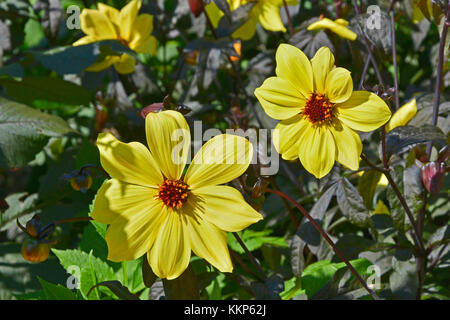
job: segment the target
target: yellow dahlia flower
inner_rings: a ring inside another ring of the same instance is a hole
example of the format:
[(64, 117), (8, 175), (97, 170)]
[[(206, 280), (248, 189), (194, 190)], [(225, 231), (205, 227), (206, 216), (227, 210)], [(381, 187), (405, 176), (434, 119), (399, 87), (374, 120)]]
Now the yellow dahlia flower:
[[(76, 46), (103, 40), (118, 40), (124, 45), (138, 53), (145, 53), (156, 54), (156, 38), (151, 35), (153, 28), (153, 15), (145, 14), (138, 15), (141, 4), (141, 0), (132, 0), (119, 11), (114, 8), (102, 3), (98, 3), (98, 10), (90, 9), (84, 9), (80, 15), (81, 29), (87, 35), (72, 44)], [(126, 53), (119, 56), (107, 56), (103, 61), (95, 63), (86, 69), (88, 71), (101, 71), (113, 65), (118, 72), (122, 74), (133, 73), (136, 62), (135, 58)]]
[(382, 99), (375, 94), (365, 91), (353, 91), (353, 83), (349, 70), (334, 66), (334, 57), (328, 47), (321, 47), (310, 61), (302, 51), (291, 45), (281, 43), (276, 53), (276, 77), (271, 77), (265, 80), (261, 86), (255, 90), (255, 94), (267, 114), (274, 119), (281, 120), (277, 125), (274, 134), (274, 144), (283, 159), (292, 160), (299, 158), (304, 168), (318, 178), (325, 176), (333, 167), (335, 160), (354, 171), (358, 169), (362, 145), (357, 130), (366, 132), (374, 130), (386, 123), (391, 115), (390, 109)]
[(226, 134), (217, 136), (207, 142), (195, 156), (187, 171), (183, 174), (190, 149), (191, 141), (189, 128), (185, 119), (178, 111), (164, 111), (159, 113), (149, 113), (146, 118), (146, 133), (149, 150), (139, 142), (122, 143), (109, 133), (101, 133), (97, 141), (102, 166), (113, 178), (105, 182), (98, 191), (91, 216), (94, 220), (110, 225), (106, 233), (106, 240), (108, 247), (108, 259), (114, 261), (134, 260), (145, 254), (154, 273), (161, 278), (173, 279), (178, 277), (188, 266), (192, 250), (197, 256), (202, 257), (222, 272), (231, 272), (233, 268), (227, 245), (227, 232), (239, 231), (263, 218), (246, 202), (240, 192), (229, 186), (222, 185), (242, 175), (247, 169), (252, 158), (252, 145), (246, 138)]
[(310, 31), (313, 30), (317, 30), (328, 29), (340, 36), (340, 37), (351, 40), (355, 40), (357, 38), (357, 34), (348, 28), (347, 27), (349, 23), (346, 19), (337, 19), (333, 21), (327, 18), (322, 18), (317, 21), (311, 24), (306, 29)]
[(416, 99), (412, 99), (411, 101), (405, 104), (401, 107), (394, 113), (389, 121), (386, 126), (386, 132), (388, 132), (392, 130), (397, 127), (406, 125), (416, 114), (417, 112), (417, 106)]
[[(258, 22), (267, 30), (272, 31), (277, 31), (286, 32), (286, 30), (281, 19), (280, 12), (280, 8), (284, 6), (283, 0), (227, 0), (231, 11), (235, 10), (241, 6), (251, 2), (257, 2), (252, 8), (249, 14), (248, 21), (246, 22), (232, 34), (232, 38), (238, 38), (244, 40), (252, 38), (256, 31), (256, 27)], [(217, 28), (219, 21), (224, 14), (213, 1), (204, 8), (215, 29)], [(286, 0), (287, 5), (294, 5), (298, 4), (298, 0)]]

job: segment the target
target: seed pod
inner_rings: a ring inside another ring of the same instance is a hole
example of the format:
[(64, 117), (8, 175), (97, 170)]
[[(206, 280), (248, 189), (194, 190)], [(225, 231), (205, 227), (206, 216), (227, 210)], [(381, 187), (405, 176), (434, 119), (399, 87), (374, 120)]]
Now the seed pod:
[(49, 244), (41, 242), (35, 239), (29, 238), (24, 241), (21, 249), (21, 253), (24, 259), (31, 262), (38, 263), (47, 260), (50, 250)]

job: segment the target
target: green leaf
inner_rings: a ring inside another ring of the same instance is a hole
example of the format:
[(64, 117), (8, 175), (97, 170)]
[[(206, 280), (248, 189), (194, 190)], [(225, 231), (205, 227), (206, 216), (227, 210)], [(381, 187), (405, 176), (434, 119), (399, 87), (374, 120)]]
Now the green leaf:
[(198, 300), (200, 296), (197, 284), (195, 275), (192, 269), (189, 264), (187, 269), (177, 278), (172, 280), (162, 279), (165, 295), (168, 300)]
[[(5, 200), (9, 207), (3, 214), (0, 214), (0, 232), (5, 230), (16, 223), (16, 218), (20, 217), (23, 212), (28, 212), (27, 217), (31, 217), (34, 213), (33, 211), (30, 211), (36, 202), (38, 198), (38, 194), (29, 195), (24, 192), (22, 193), (17, 193), (9, 195)], [(28, 219), (24, 219), (25, 221)]]
[(43, 279), (39, 277), (37, 277), (42, 287), (45, 294), (46, 300), (77, 300), (77, 297), (75, 293), (69, 289), (60, 285), (60, 284), (56, 285), (46, 281)]
[[(405, 212), (403, 207), (400, 201), (393, 190), (391, 185), (388, 185), (386, 193), (387, 200), (389, 201), (390, 213), (393, 223), (396, 229), (402, 232), (406, 231), (405, 230)], [(391, 168), (391, 173), (392, 177), (398, 188), (401, 194), (404, 194), (403, 179), (404, 170), (402, 166), (397, 166), (392, 170)]]
[[(285, 239), (281, 237), (277, 237), (269, 236), (273, 231), (272, 230), (256, 231), (246, 229), (240, 236), (250, 252), (261, 248), (264, 244), (271, 245), (278, 247), (288, 247)], [(231, 249), (241, 254), (245, 253), (244, 249), (240, 245), (231, 233), (228, 233), (228, 244), (230, 245)]]
[(373, 199), (377, 186), (382, 174), (378, 171), (374, 170), (368, 170), (370, 171), (365, 171), (361, 177), (358, 182), (358, 190), (363, 199), (365, 205), (368, 210), (373, 209)]
[(11, 101), (0, 97), (0, 165), (6, 165), (12, 167), (19, 167), (25, 165), (34, 158), (36, 154), (45, 146), (49, 137), (57, 137), (73, 131), (62, 118), (52, 115), (46, 114), (22, 104)]
[[(91, 93), (86, 89), (74, 83), (59, 78), (49, 77), (26, 77), (20, 80), (17, 80), (7, 77), (0, 78), (0, 83), (6, 90), (6, 94), (11, 98), (27, 105), (35, 107), (39, 109), (60, 109), (69, 106), (89, 105), (91, 98)], [(27, 92), (27, 94), (22, 93)]]
[[(311, 297), (329, 282), (329, 281), (337, 271), (343, 268), (348, 268), (344, 262), (338, 263), (332, 263), (328, 260), (322, 260), (311, 264), (305, 268), (302, 274), (301, 279), (302, 288), (304, 289), (308, 297)], [(360, 275), (367, 274), (367, 270), (371, 263), (367, 259), (363, 258), (349, 261), (350, 263)]]
[(88, 297), (92, 290), (100, 286), (102, 286), (106, 287), (111, 290), (114, 294), (122, 300), (140, 300), (137, 296), (133, 295), (128, 289), (128, 288), (124, 286), (119, 282), (121, 281), (114, 280), (112, 281), (104, 281), (97, 284), (91, 288), (88, 292)]
[(101, 299), (98, 290), (94, 290), (88, 297), (87, 294), (90, 289), (98, 283), (105, 281), (116, 280), (116, 276), (112, 268), (105, 262), (93, 256), (92, 252), (89, 254), (80, 250), (64, 250), (52, 249), (53, 253), (57, 256), (62, 266), (67, 270), (70, 268), (77, 268), (80, 272), (80, 278), (78, 279), (80, 286), (80, 291), (85, 299)]
[(96, 42), (84, 45), (74, 46), (58, 47), (44, 52), (34, 51), (31, 52), (35, 59), (48, 69), (56, 71), (59, 75), (72, 74), (79, 74), (86, 68), (93, 64), (94, 62), (103, 60), (108, 55), (118, 55), (125, 53), (135, 56), (134, 52), (116, 40), (103, 40), (105, 41)]
[(406, 126), (402, 126), (395, 128), (386, 135), (386, 152), (389, 156), (393, 154), (399, 154), (405, 152), (414, 147), (418, 145), (432, 141), (432, 142), (443, 146), (446, 142), (446, 137), (442, 131), (438, 127), (429, 125), (424, 125), (420, 127)]
[(364, 204), (363, 199), (356, 188), (345, 178), (339, 181), (338, 186), (336, 192), (337, 201), (341, 211), (344, 216), (348, 218), (350, 222), (360, 227), (364, 227), (370, 224), (371, 222), (368, 210)]

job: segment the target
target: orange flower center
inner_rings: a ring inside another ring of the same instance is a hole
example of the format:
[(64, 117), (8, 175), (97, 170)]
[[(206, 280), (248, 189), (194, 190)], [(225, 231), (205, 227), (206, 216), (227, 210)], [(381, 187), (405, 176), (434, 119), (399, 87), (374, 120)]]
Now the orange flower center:
[(128, 41), (124, 39), (121, 37), (118, 38), (118, 39), (121, 44), (127, 47), (128, 47)]
[(313, 93), (307, 101), (304, 109), (303, 114), (311, 123), (316, 124), (322, 124), (327, 121), (331, 119), (333, 114), (332, 113), (334, 105), (326, 98), (322, 95)]
[(167, 179), (160, 185), (158, 194), (156, 197), (162, 201), (165, 205), (173, 209), (174, 208), (178, 209), (182, 207), (182, 206), (187, 200), (189, 192), (188, 185), (183, 182), (184, 181), (178, 180), (169, 180)]

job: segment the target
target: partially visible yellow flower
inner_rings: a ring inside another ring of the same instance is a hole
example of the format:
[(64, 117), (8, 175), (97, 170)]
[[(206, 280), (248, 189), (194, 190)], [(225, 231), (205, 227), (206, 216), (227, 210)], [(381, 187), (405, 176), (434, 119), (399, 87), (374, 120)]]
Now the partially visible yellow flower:
[(97, 142), (102, 166), (113, 178), (104, 183), (97, 193), (92, 214), (92, 219), (110, 225), (105, 236), (108, 247), (108, 259), (114, 261), (134, 260), (145, 254), (154, 273), (161, 278), (174, 279), (181, 275), (188, 265), (191, 257), (191, 250), (198, 256), (205, 259), (221, 272), (231, 272), (233, 268), (227, 245), (227, 232), (240, 231), (263, 218), (260, 214), (247, 204), (239, 191), (229, 186), (222, 185), (242, 175), (247, 169), (252, 158), (252, 145), (246, 138), (225, 134), (217, 136), (206, 142), (196, 155), (184, 175), (183, 174), (190, 152), (191, 140), (189, 126), (181, 113), (174, 111), (164, 111), (157, 113), (149, 113), (146, 117), (146, 134), (149, 150), (143, 144), (136, 142), (122, 143), (109, 133), (100, 133)]
[(388, 132), (399, 126), (404, 126), (416, 115), (417, 111), (417, 106), (416, 99), (412, 99), (411, 101), (405, 104), (396, 111), (392, 116), (390, 120), (385, 127), (386, 132)]
[[(286, 32), (286, 30), (281, 19), (280, 12), (280, 8), (284, 6), (283, 0), (227, 0), (231, 11), (235, 10), (241, 6), (251, 2), (256, 2), (252, 8), (249, 14), (248, 20), (232, 34), (232, 38), (238, 38), (243, 40), (247, 40), (253, 37), (256, 31), (256, 27), (258, 22), (267, 30), (272, 31), (277, 31)], [(213, 1), (205, 7), (205, 9), (215, 29), (217, 28), (219, 21), (225, 15), (217, 6)], [(298, 4), (298, 0), (286, 0), (287, 5), (294, 5)]]
[(327, 18), (322, 18), (317, 21), (311, 24), (306, 29), (310, 31), (313, 30), (317, 30), (328, 29), (340, 36), (340, 37), (351, 40), (355, 40), (357, 38), (357, 34), (348, 28), (347, 27), (349, 23), (346, 19), (337, 19), (333, 21)]
[[(80, 15), (81, 29), (87, 35), (72, 44), (76, 46), (103, 40), (118, 40), (124, 45), (138, 53), (145, 53), (156, 54), (156, 38), (151, 35), (153, 28), (153, 16), (148, 14), (138, 14), (141, 4), (141, 0), (132, 0), (119, 11), (114, 8), (102, 3), (98, 3), (98, 10), (90, 9), (84, 9)], [(95, 63), (86, 69), (88, 71), (101, 71), (113, 65), (118, 72), (122, 74), (133, 73), (136, 62), (135, 58), (126, 53), (119, 56), (107, 56), (103, 61)]]
[[(386, 187), (389, 183), (386, 176), (383, 174), (381, 174), (379, 179), (377, 183), (377, 186)], [(360, 176), (362, 176), (364, 173), (364, 171), (359, 171), (357, 174)]]
[[(424, 19), (426, 18), (421, 9), (419, 6), (419, 2), (423, 1), (421, 0), (414, 0), (413, 3), (413, 15), (412, 20), (413, 18), (413, 23), (418, 23)], [(426, 9), (428, 13), (429, 16), (431, 16), (433, 11), (431, 0), (427, 0), (429, 1), (425, 1), (427, 5)]]
[(379, 201), (378, 199), (377, 205), (374, 211), (374, 214), (390, 214), (389, 208), (385, 205), (383, 201), (380, 199)]
[(391, 115), (390, 109), (382, 99), (373, 93), (365, 91), (353, 91), (353, 82), (349, 71), (343, 68), (335, 67), (334, 57), (328, 47), (321, 47), (310, 61), (302, 51), (292, 45), (282, 44), (278, 47), (276, 54), (276, 77), (271, 77), (265, 80), (261, 86), (255, 90), (255, 94), (267, 114), (274, 119), (281, 120), (277, 125), (274, 134), (274, 145), (284, 160), (293, 160), (299, 158), (304, 168), (318, 178), (325, 176), (333, 167), (335, 160), (354, 171), (358, 169), (362, 145), (359, 135), (355, 130), (367, 132), (377, 129), (388, 121)]

